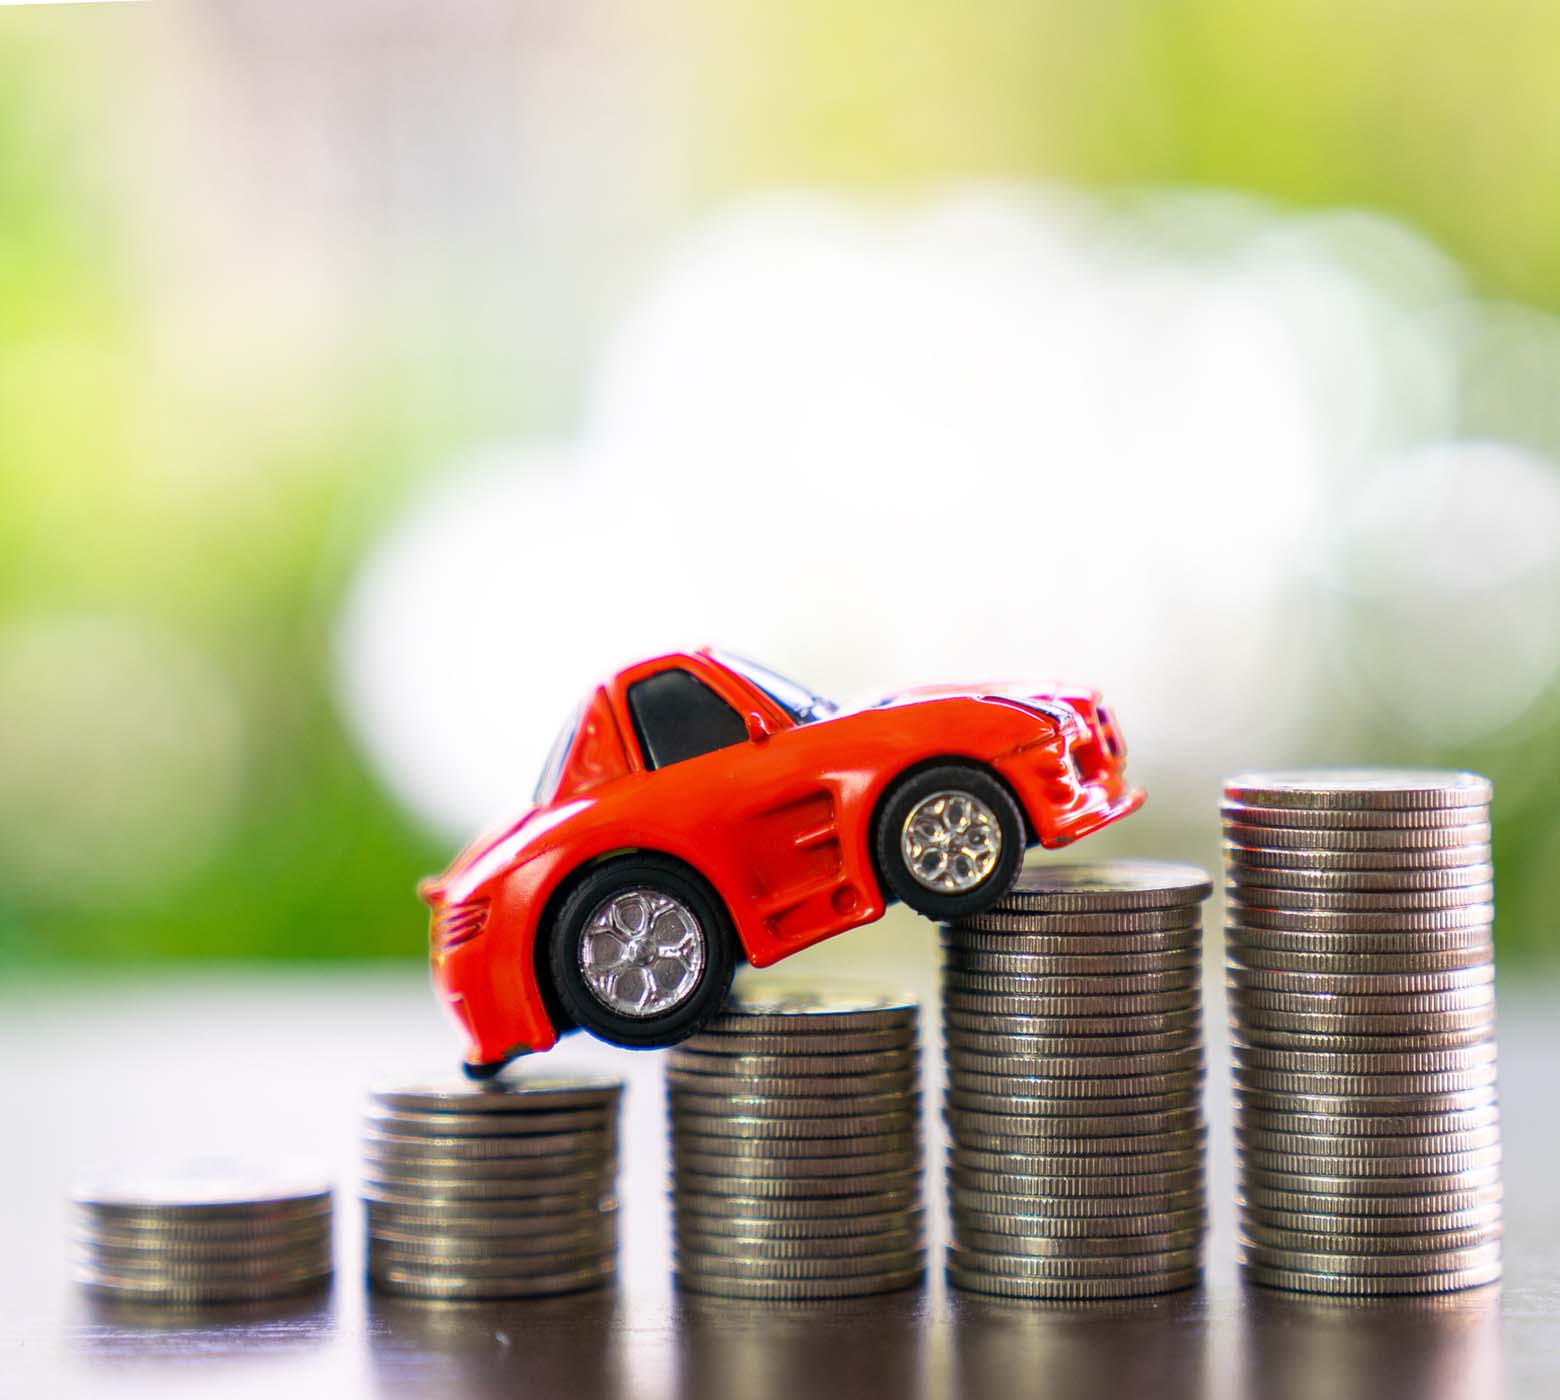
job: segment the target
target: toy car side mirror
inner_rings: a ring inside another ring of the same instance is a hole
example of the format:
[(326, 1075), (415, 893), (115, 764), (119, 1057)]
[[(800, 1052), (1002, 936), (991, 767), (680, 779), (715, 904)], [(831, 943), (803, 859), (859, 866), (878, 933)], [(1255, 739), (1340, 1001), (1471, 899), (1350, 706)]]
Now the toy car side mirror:
[(745, 723), (748, 739), (755, 743), (764, 743), (771, 737), (772, 731), (765, 717), (757, 711), (748, 711), (745, 716)]

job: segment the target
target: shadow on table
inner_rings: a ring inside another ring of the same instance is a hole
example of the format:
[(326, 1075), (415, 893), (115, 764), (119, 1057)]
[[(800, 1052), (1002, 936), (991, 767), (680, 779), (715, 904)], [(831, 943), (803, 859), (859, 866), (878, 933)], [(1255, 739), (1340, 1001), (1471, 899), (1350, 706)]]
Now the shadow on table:
[(539, 1298), (484, 1302), (450, 1302), (369, 1295), (367, 1316), (370, 1362), (380, 1393), (450, 1396), (566, 1397), (570, 1400), (613, 1400), (628, 1394), (613, 1335), (622, 1304), (615, 1289)]
[(1028, 1395), (1113, 1400), (1150, 1395), (1156, 1400), (1191, 1400), (1204, 1394), (1207, 1371), (1208, 1316), (1205, 1295), (1199, 1289), (1139, 1299), (1061, 1303), (1000, 1299), (951, 1291), (953, 1394), (969, 1397), (1001, 1397), (1012, 1400)]
[(833, 1397), (909, 1396), (921, 1393), (927, 1295), (918, 1288), (900, 1292), (824, 1302), (792, 1303), (750, 1302), (681, 1292), (674, 1305), (676, 1387), (673, 1392), (684, 1400), (829, 1400)]
[(217, 1358), (287, 1352), (321, 1344), (333, 1331), (336, 1321), (333, 1295), (329, 1287), (259, 1303), (173, 1306), (126, 1301), (82, 1291), (78, 1319), (71, 1329), (71, 1346), (86, 1360), (97, 1363), (199, 1363)]
[(1466, 1291), (1432, 1296), (1353, 1300), (1289, 1293), (1248, 1286), (1245, 1291), (1240, 1362), (1241, 1400), (1389, 1400), (1399, 1396), (1422, 1400), (1498, 1400), (1504, 1383), (1500, 1344), (1500, 1297), (1499, 1284)]

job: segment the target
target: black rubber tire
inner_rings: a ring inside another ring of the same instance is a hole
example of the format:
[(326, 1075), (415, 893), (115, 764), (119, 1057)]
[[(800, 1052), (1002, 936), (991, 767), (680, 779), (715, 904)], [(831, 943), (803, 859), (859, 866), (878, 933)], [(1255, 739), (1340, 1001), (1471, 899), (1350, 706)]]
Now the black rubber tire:
[[(574, 887), (560, 908), (549, 935), (548, 967), (554, 992), (576, 1026), (609, 1043), (630, 1049), (650, 1049), (676, 1044), (694, 1033), (720, 1010), (728, 996), (737, 961), (737, 940), (724, 904), (705, 881), (683, 864), (655, 854), (618, 857), (593, 869)], [(579, 943), (590, 916), (602, 902), (621, 890), (643, 886), (663, 892), (689, 907), (707, 939), (705, 965), (697, 985), (685, 1001), (663, 1015), (639, 1018), (620, 1015), (598, 1000), (586, 984), (580, 969)]]
[[(1026, 842), (1026, 827), (1021, 809), (1005, 785), (990, 772), (974, 764), (948, 763), (910, 773), (891, 789), (879, 809), (873, 833), (873, 848), (879, 874), (886, 892), (928, 918), (943, 920), (967, 917), (990, 911), (1012, 888), (1022, 867)], [(957, 894), (940, 894), (921, 885), (907, 869), (900, 847), (900, 833), (911, 810), (928, 795), (945, 790), (965, 792), (979, 799), (997, 816), (1003, 844), (997, 864), (979, 887)]]

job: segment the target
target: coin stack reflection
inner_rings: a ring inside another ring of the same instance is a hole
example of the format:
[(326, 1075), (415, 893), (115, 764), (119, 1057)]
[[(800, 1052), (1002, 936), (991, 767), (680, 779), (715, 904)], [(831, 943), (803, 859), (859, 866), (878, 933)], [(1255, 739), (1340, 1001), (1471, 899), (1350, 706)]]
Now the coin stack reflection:
[(679, 1287), (696, 1292), (772, 1301), (839, 1298), (907, 1287), (924, 1274), (924, 1223), (920, 1180), (921, 1164), (918, 1013), (916, 1003), (896, 997), (792, 988), (761, 981), (739, 987), (716, 1021), (671, 1052), (668, 1068), (676, 1269)]
[(76, 1191), (76, 1280), (95, 1292), (119, 1298), (166, 1304), (252, 1302), (318, 1288), (331, 1275), (332, 1192), (324, 1181), (219, 1164), (198, 1165), (85, 1186)]
[(510, 1298), (563, 1293), (605, 1284), (615, 1277), (617, 1125), (622, 1085), (615, 1080), (560, 1073), (499, 1078), (482, 1085), (464, 1083), (386, 1088), (373, 1092), (364, 1135), (364, 1189), (369, 1283), (376, 1291), (436, 1299)]
[(995, 912), (945, 926), (943, 982), (951, 1235), (948, 1276), (960, 1288), (1015, 1297), (1053, 1299), (1120, 1298), (1192, 1286), (1200, 1274), (1205, 1213), (1200, 990), (1201, 903), (1212, 890), (1205, 871), (1156, 861), (1029, 867)]
[(1432, 1293), (1473, 1286), (1498, 1278), (1501, 1195), (1494, 1017), (1489, 782), (1470, 773), (1346, 770), (1242, 775), (1226, 784), (1223, 812), (1230, 900), (1226, 935), (1242, 1209), (1241, 1255), (1250, 1280), (1273, 1287), (1337, 1294)]

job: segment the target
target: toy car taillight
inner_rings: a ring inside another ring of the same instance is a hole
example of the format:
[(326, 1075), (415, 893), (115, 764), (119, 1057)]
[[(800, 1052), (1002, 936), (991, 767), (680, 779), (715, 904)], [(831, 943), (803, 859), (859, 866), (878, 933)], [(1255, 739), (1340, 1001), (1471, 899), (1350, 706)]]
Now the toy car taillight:
[(432, 941), (436, 947), (445, 950), (459, 946), (480, 934), (487, 921), (490, 902), (487, 898), (477, 898), (464, 902), (436, 907), (431, 926)]

